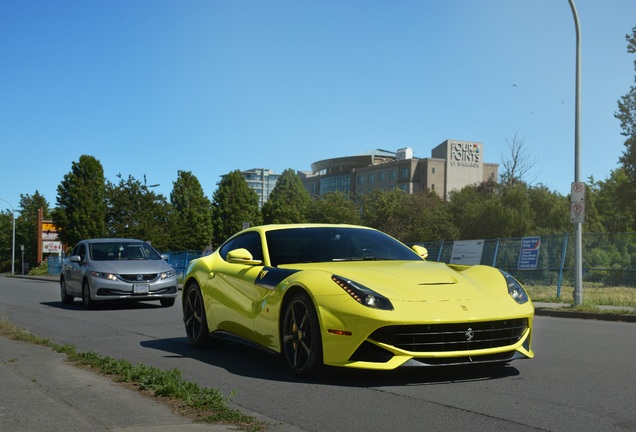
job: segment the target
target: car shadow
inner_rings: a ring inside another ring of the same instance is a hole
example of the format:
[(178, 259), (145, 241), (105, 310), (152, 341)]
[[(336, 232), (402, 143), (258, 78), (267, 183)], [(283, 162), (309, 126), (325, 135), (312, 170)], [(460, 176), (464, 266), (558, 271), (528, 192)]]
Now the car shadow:
[(253, 378), (285, 382), (310, 383), (343, 387), (375, 387), (411, 385), (435, 385), (488, 380), (501, 379), (519, 375), (519, 371), (514, 366), (508, 365), (503, 366), (469, 365), (429, 367), (405, 367), (390, 371), (381, 371), (331, 367), (327, 367), (319, 377), (305, 379), (295, 376), (286, 366), (282, 357), (274, 353), (245, 344), (229, 341), (222, 347), (199, 348), (192, 346), (186, 337), (181, 338), (155, 339), (140, 342), (142, 347), (153, 349), (164, 352), (166, 357), (193, 359), (205, 364), (222, 368), (233, 374)]
[(152, 303), (141, 301), (101, 301), (97, 302), (90, 308), (86, 308), (80, 300), (77, 300), (70, 304), (65, 304), (60, 301), (50, 302), (41, 302), (40, 304), (60, 309), (71, 310), (122, 310), (145, 309), (151, 309), (164, 308), (156, 301)]

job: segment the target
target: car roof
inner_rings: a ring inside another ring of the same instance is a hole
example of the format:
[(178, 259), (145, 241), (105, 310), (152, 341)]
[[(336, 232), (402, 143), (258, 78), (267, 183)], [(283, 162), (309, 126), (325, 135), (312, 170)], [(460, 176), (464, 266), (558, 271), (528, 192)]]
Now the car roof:
[(345, 224), (314, 223), (297, 223), (295, 224), (270, 224), (254, 226), (246, 229), (245, 231), (251, 230), (262, 231), (268, 231), (285, 229), (306, 228), (356, 228), (360, 229), (375, 230), (369, 227), (359, 225)]
[(102, 243), (121, 242), (139, 242), (146, 243), (143, 241), (138, 239), (128, 238), (97, 238), (93, 239), (88, 239), (82, 240), (89, 243)]

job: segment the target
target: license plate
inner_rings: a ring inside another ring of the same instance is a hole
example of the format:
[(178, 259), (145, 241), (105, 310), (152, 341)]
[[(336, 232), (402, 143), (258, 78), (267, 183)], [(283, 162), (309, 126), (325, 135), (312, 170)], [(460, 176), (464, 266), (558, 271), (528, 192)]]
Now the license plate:
[(149, 291), (149, 284), (133, 284), (133, 294), (147, 294)]

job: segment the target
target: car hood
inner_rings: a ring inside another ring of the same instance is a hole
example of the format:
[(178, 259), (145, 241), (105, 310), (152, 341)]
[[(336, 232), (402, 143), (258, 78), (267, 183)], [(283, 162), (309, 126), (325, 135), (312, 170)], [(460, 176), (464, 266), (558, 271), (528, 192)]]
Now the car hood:
[(354, 262), (316, 263), (297, 265), (292, 267), (302, 270), (318, 270), (343, 277), (365, 286), (393, 300), (410, 301), (421, 301), (482, 299), (504, 295), (507, 291), (504, 278), (497, 269), (486, 266), (451, 266), (441, 263), (422, 261), (359, 261)]
[(92, 262), (89, 267), (93, 271), (97, 271), (105, 273), (125, 274), (150, 273), (158, 273), (171, 270), (172, 269), (166, 261), (162, 260), (121, 260), (117, 261), (106, 261)]

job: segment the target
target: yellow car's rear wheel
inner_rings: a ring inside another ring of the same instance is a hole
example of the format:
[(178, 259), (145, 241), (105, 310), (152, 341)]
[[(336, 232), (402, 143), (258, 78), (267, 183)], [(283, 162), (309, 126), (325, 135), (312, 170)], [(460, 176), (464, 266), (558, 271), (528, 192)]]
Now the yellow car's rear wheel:
[(284, 309), (284, 316), (282, 324), (282, 335), (283, 353), (288, 365), (294, 373), (300, 376), (315, 376), (323, 367), (322, 344), (318, 320), (315, 308), (310, 298), (303, 292), (292, 294)]

